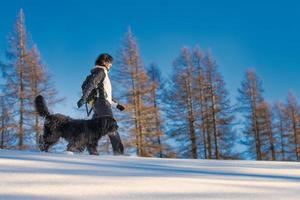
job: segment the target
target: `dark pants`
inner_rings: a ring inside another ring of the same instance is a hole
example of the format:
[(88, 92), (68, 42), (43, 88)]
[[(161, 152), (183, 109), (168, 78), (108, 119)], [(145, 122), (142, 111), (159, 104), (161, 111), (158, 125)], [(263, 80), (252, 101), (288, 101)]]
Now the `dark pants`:
[[(101, 117), (105, 116), (109, 116), (113, 117), (113, 116), (110, 103), (107, 101), (104, 102), (97, 99), (93, 108), (94, 114), (93, 113), (93, 118)], [(115, 155), (122, 154), (124, 153), (124, 147), (121, 140), (119, 133), (116, 131), (114, 132), (112, 132), (108, 133), (109, 138), (112, 145), (113, 151)]]
[(114, 132), (108, 133), (109, 139), (110, 137), (110, 142), (111, 142), (114, 154), (115, 155), (123, 154), (124, 152), (124, 147), (121, 140), (119, 133), (116, 131)]

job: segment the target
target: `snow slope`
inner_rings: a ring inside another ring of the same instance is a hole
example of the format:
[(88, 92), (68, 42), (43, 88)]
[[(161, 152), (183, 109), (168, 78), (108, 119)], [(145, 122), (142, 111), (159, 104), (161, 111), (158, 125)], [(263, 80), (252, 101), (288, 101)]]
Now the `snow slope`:
[(296, 200), (300, 199), (300, 163), (284, 162), (230, 161), (198, 160), (191, 160), (144, 158), (117, 156), (102, 156), (74, 155), (47, 153), (0, 150), (0, 199), (33, 199), (44, 200), (65, 199), (69, 200), (80, 199), (119, 200), (117, 199), (131, 200), (170, 199), (174, 200), (207, 199), (211, 200), (220, 199), (232, 200), (239, 199)]

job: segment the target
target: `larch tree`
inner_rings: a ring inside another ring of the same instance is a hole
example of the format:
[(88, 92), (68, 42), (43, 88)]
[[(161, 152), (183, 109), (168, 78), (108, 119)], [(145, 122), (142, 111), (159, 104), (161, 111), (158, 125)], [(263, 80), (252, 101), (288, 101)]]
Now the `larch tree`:
[(260, 132), (262, 160), (270, 160), (275, 161), (276, 159), (276, 153), (275, 149), (276, 143), (275, 139), (274, 126), (274, 117), (271, 106), (266, 102), (265, 101), (258, 105), (257, 111), (258, 123), (258, 124)]
[(201, 136), (200, 136), (198, 141), (199, 147), (203, 146), (202, 147), (199, 151), (201, 155), (201, 151), (203, 155), (203, 159), (212, 158), (212, 153), (211, 138), (209, 133), (208, 135), (208, 118), (207, 114), (208, 114), (207, 110), (208, 112), (207, 90), (207, 83), (205, 79), (204, 68), (204, 57), (205, 57), (198, 46), (197, 45), (193, 52), (193, 63), (195, 67), (194, 80), (195, 83), (194, 92), (196, 104), (197, 114), (197, 118), (200, 118), (195, 122), (198, 127), (200, 131)]
[(262, 95), (263, 93), (262, 82), (255, 72), (252, 70), (247, 70), (244, 80), (243, 80), (239, 89), (239, 93), (238, 102), (240, 103), (239, 107), (244, 115), (245, 128), (244, 132), (245, 136), (242, 143), (248, 146), (248, 152), (251, 157), (255, 157), (258, 160), (262, 160), (261, 137), (261, 131), (258, 124), (258, 112), (257, 114), (258, 107), (264, 100)]
[(14, 140), (15, 135), (13, 133), (15, 132), (16, 124), (16, 123), (13, 116), (13, 111), (12, 106), (14, 102), (15, 102), (13, 98), (9, 98), (13, 95), (10, 94), (9, 86), (8, 82), (9, 83), (11, 67), (1, 62), (0, 63), (1, 73), (0, 96), (0, 148), (9, 148), (11, 147)]
[(195, 103), (193, 95), (193, 80), (194, 68), (192, 58), (192, 54), (188, 48), (182, 48), (179, 56), (174, 60), (173, 65), (172, 83), (170, 84), (168, 94), (165, 96), (168, 100), (169, 108), (168, 115), (171, 122), (172, 127), (170, 131), (170, 136), (175, 138), (179, 145), (178, 153), (180, 156), (193, 158), (196, 159), (198, 158), (198, 146), (195, 123)]
[(28, 116), (30, 115), (29, 104), (30, 104), (28, 91), (27, 88), (29, 84), (29, 81), (25, 74), (28, 72), (28, 66), (26, 61), (28, 46), (27, 32), (25, 26), (25, 18), (23, 10), (20, 10), (16, 24), (13, 31), (9, 37), (9, 47), (7, 51), (7, 56), (11, 63), (14, 68), (14, 72), (11, 73), (9, 82), (10, 98), (14, 98), (16, 101), (14, 106), (16, 107), (15, 113), (19, 116), (17, 121), (18, 125), (17, 133), (18, 137), (18, 148), (21, 149), (25, 148), (24, 145), (24, 139), (25, 135), (29, 130), (28, 126), (25, 125), (29, 123), (28, 120)]
[(283, 161), (288, 160), (289, 150), (289, 134), (288, 132), (289, 128), (288, 117), (288, 113), (286, 107), (286, 105), (282, 102), (276, 102), (274, 106), (273, 105), (274, 113), (274, 124), (276, 144), (276, 150), (278, 159), (283, 160)]
[(147, 72), (149, 79), (149, 86), (151, 87), (150, 94), (148, 102), (152, 108), (152, 112), (148, 116), (148, 123), (150, 134), (152, 139), (153, 147), (153, 154), (160, 158), (165, 157), (174, 157), (174, 153), (171, 146), (168, 142), (168, 138), (167, 138), (165, 133), (166, 129), (165, 123), (166, 119), (166, 113), (164, 101), (166, 86), (165, 81), (161, 74), (161, 71), (155, 63), (151, 63), (147, 68)]
[(149, 114), (152, 111), (152, 107), (147, 103), (149, 100), (149, 96), (151, 89), (148, 85), (148, 77), (145, 69), (142, 63), (137, 43), (135, 38), (132, 33), (131, 29), (129, 28), (124, 40), (122, 46), (117, 54), (117, 61), (116, 63), (117, 67), (114, 71), (113, 78), (117, 85), (119, 85), (119, 92), (121, 97), (120, 99), (126, 102), (126, 110), (128, 114), (122, 119), (119, 120), (121, 124), (124, 118), (126, 122), (127, 130), (130, 130), (130, 141), (126, 143), (129, 147), (136, 147), (136, 152), (138, 156), (152, 156), (149, 145), (149, 135), (147, 135), (149, 132), (147, 119)]
[(9, 134), (11, 133), (11, 125), (13, 125), (9, 122), (12, 120), (9, 115), (10, 115), (9, 108), (7, 104), (7, 102), (5, 102), (5, 99), (2, 95), (0, 98), (0, 148), (2, 149), (11, 147), (10, 146), (10, 144), (12, 140), (13, 135)]
[(29, 81), (29, 89), (30, 93), (31, 105), (32, 110), (31, 115), (33, 118), (32, 131), (36, 132), (35, 133), (35, 139), (37, 146), (36, 148), (38, 148), (39, 137), (41, 133), (42, 128), (39, 120), (39, 116), (35, 110), (34, 107), (33, 103), (36, 96), (41, 94), (46, 98), (47, 102), (50, 107), (57, 103), (63, 101), (63, 98), (58, 99), (57, 97), (58, 93), (54, 85), (51, 81), (52, 78), (49, 73), (47, 73), (46, 69), (43, 64), (41, 58), (39, 51), (36, 45), (33, 45), (28, 54), (26, 58), (26, 61), (28, 65), (29, 71), (27, 74)]
[[(38, 116), (33, 105), (34, 99), (38, 94), (42, 94), (47, 100), (54, 100), (49, 102), (50, 106), (63, 99), (58, 100), (54, 98), (57, 92), (52, 83), (50, 78), (42, 64), (37, 46), (32, 44), (32, 41), (28, 39), (29, 35), (25, 26), (25, 18), (23, 10), (21, 9), (18, 15), (17, 21), (11, 34), (9, 35), (8, 48), (6, 53), (9, 67), (6, 71), (7, 72), (5, 80), (6, 87), (5, 92), (5, 101), (8, 102), (12, 110), (10, 115), (16, 123), (11, 126), (17, 130), (15, 130), (17, 137), (17, 145), (19, 149), (28, 148), (32, 143), (33, 133), (35, 132), (36, 144), (38, 141), (38, 135), (40, 134), (41, 128), (39, 123)], [(26, 141), (28, 144), (24, 145)]]
[(289, 123), (289, 127), (288, 129), (290, 137), (289, 143), (291, 144), (291, 150), (294, 154), (294, 159), (292, 158), (293, 160), (300, 161), (300, 116), (300, 109), (295, 95), (291, 92), (288, 93), (287, 102), (287, 112)]
[(204, 90), (205, 100), (204, 109), (206, 113), (204, 123), (205, 123), (204, 127), (206, 128), (207, 135), (211, 139), (207, 139), (211, 144), (207, 145), (212, 149), (208, 149), (209, 154), (208, 158), (223, 159), (227, 159), (232, 157), (232, 148), (234, 144), (235, 138), (234, 132), (232, 128), (233, 114), (233, 110), (230, 102), (228, 90), (225, 87), (225, 83), (221, 75), (218, 70), (216, 62), (214, 61), (210, 52), (203, 58), (204, 74)]
[(162, 158), (163, 156), (163, 149), (162, 138), (163, 134), (162, 129), (162, 125), (160, 112), (159, 101), (159, 89), (161, 82), (161, 74), (156, 64), (152, 63), (147, 69), (147, 72), (149, 79), (148, 78), (150, 88), (149, 103), (152, 108), (151, 112), (148, 116), (148, 129), (150, 130), (147, 132), (153, 136), (149, 138), (155, 140), (151, 141), (152, 143), (152, 151), (151, 151), (153, 155), (156, 155)]

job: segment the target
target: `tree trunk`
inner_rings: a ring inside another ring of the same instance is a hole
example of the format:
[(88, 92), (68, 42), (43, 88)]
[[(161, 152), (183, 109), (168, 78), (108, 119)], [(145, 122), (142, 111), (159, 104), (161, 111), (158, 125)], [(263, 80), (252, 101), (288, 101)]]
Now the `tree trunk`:
[(196, 159), (198, 158), (197, 147), (197, 142), (196, 137), (194, 124), (195, 118), (194, 119), (193, 109), (191, 93), (190, 82), (186, 82), (187, 99), (188, 113), (189, 129), (191, 142), (192, 144), (192, 156), (195, 160)]

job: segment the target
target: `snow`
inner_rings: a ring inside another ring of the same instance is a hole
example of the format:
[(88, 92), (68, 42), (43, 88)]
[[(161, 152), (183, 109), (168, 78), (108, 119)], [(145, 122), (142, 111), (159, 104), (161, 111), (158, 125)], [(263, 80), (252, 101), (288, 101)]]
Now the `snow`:
[(295, 200), (300, 199), (300, 163), (288, 162), (253, 161), (226, 161), (204, 160), (175, 159), (142, 158), (126, 156), (93, 156), (78, 154), (71, 155), (67, 154), (0, 150), (0, 199), (26, 199), (46, 200), (62, 199), (73, 200), (77, 199), (126, 200), (155, 200), (159, 199), (186, 200), (206, 199), (213, 200), (219, 199), (226, 200), (244, 199)]

